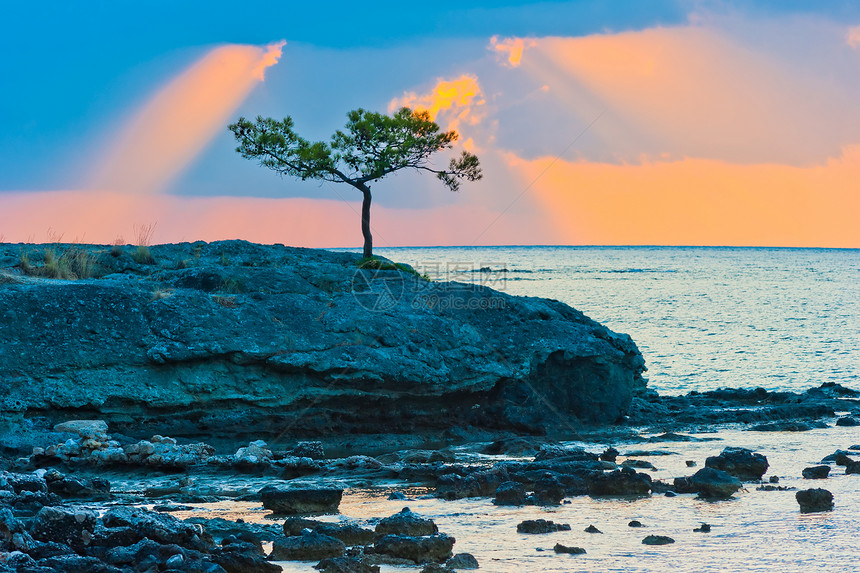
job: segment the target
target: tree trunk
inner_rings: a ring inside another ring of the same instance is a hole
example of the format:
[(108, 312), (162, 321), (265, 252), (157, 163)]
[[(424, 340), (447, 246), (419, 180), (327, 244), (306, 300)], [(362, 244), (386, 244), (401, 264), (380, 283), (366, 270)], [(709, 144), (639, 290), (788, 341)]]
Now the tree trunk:
[(364, 241), (363, 250), (363, 255), (366, 259), (372, 257), (372, 237), (370, 223), (371, 192), (369, 187), (363, 184), (359, 188), (363, 194), (361, 228)]

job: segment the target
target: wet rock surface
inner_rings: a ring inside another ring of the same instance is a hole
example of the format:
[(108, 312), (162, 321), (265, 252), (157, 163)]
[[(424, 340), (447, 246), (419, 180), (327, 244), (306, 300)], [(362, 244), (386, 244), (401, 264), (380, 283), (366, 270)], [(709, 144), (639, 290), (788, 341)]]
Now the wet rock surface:
[(744, 448), (729, 447), (724, 449), (718, 456), (707, 457), (705, 467), (713, 468), (730, 474), (736, 477), (742, 481), (748, 481), (759, 480), (763, 474), (767, 471), (768, 464), (767, 457)]
[(800, 508), (801, 513), (813, 513), (833, 510), (833, 496), (831, 492), (825, 489), (816, 488), (814, 489), (809, 489), (796, 492), (795, 496)]
[(534, 520), (525, 520), (517, 525), (517, 533), (534, 534), (542, 534), (560, 531), (569, 531), (571, 528), (569, 524), (557, 523), (543, 519), (538, 519)]
[(308, 515), (333, 514), (338, 512), (338, 507), (341, 501), (343, 493), (342, 489), (331, 488), (299, 489), (286, 489), (275, 486), (266, 486), (259, 492), (264, 507), (276, 514), (287, 515)]

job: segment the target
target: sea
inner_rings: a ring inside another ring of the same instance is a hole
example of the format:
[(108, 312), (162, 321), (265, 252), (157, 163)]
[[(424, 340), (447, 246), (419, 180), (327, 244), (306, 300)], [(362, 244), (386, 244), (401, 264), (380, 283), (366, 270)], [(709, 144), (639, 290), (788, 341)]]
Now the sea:
[[(800, 391), (831, 381), (860, 391), (860, 250), (761, 248), (640, 247), (552, 247), (459, 247), (378, 249), (377, 254), (408, 264), (434, 280), (470, 282), (490, 286), (513, 295), (548, 297), (567, 303), (614, 330), (631, 335), (645, 356), (649, 386), (664, 395), (731, 387)], [(457, 538), (454, 551), (473, 553), (485, 573), (572, 572), (853, 572), (860, 571), (857, 537), (860, 530), (860, 475), (847, 475), (836, 465), (826, 480), (803, 480), (801, 471), (837, 449), (860, 448), (860, 428), (837, 426), (829, 419), (828, 427), (801, 432), (760, 432), (736, 425), (694, 435), (695, 440), (663, 443), (568, 443), (596, 452), (614, 444), (625, 458), (652, 462), (651, 477), (666, 480), (691, 475), (727, 446), (746, 447), (767, 456), (770, 466), (765, 479), (776, 479), (781, 490), (763, 490), (751, 482), (727, 501), (706, 501), (690, 495), (621, 499), (575, 497), (559, 507), (495, 507), (487, 497), (442, 502), (423, 491), (382, 483), (346, 487), (340, 515), (324, 518), (331, 521), (356, 520), (368, 526), (406, 506), (435, 520), (441, 531)], [(795, 499), (796, 489), (823, 487), (834, 493), (834, 511), (801, 515)], [(266, 512), (258, 505), (227, 502), (197, 509), (210, 517), (224, 516), (266, 523)], [(537, 517), (571, 525), (571, 530), (542, 535), (517, 534), (516, 523)], [(459, 462), (486, 463), (510, 458), (481, 455), (465, 449), (457, 452)], [(650, 534), (669, 536), (675, 542), (658, 547), (641, 543)], [(285, 571), (313, 571), (311, 562), (279, 562)], [(555, 554), (556, 543), (585, 548), (583, 555)], [(422, 567), (382, 566), (382, 573), (419, 572)], [(387, 495), (399, 488), (408, 500), (390, 500)], [(694, 531), (703, 522), (712, 526), (709, 534)], [(643, 528), (629, 527), (630, 520), (641, 521)], [(593, 524), (601, 533), (585, 532)]]
[(741, 248), (733, 247), (606, 247), (518, 246), (510, 247), (450, 247), (377, 249), (378, 254), (410, 265), (433, 280), (450, 280), (483, 284), (510, 294), (551, 298), (566, 303), (617, 332), (630, 334), (646, 359), (648, 385), (662, 394), (674, 395), (723, 387), (799, 391), (831, 381), (860, 390), (860, 249)]

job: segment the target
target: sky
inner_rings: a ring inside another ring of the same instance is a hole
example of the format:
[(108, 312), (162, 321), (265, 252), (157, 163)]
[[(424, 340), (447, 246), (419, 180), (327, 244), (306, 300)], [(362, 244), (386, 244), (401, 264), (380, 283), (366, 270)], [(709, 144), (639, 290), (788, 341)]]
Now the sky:
[(136, 243), (140, 229), (152, 229), (152, 242), (233, 239), (314, 247), (361, 247), (359, 192), (348, 186), (282, 178), (238, 154), (227, 125), (242, 116), (293, 117), (297, 131), (310, 140), (327, 140), (355, 107), (390, 112), (403, 105), (428, 110), (441, 127), (460, 134), (454, 149), (435, 158), (443, 166), (451, 154), (468, 148), (479, 156), (485, 177), (453, 193), (427, 174), (399, 172), (375, 184), (372, 223), (375, 246), (556, 244), (573, 245), (714, 245), (860, 248), (860, 4), (853, 2), (691, 0), (438, 2), (434, 5), (381, 2), (172, 2), (148, 2), (16, 3), (5, 6), (0, 41), (0, 240), (14, 242)]

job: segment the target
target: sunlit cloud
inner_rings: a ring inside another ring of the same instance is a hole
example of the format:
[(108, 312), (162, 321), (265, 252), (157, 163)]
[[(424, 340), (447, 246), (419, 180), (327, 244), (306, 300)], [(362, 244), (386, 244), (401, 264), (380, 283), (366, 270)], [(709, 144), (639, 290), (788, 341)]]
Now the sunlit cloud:
[(401, 107), (409, 107), (416, 110), (427, 111), (433, 120), (443, 124), (447, 130), (456, 130), (462, 125), (475, 125), (480, 122), (483, 117), (481, 111), (486, 102), (483, 96), (482, 90), (477, 78), (472, 75), (464, 75), (451, 80), (438, 80), (434, 87), (429, 93), (421, 94), (414, 92), (407, 92), (402, 97), (393, 99), (388, 106), (389, 113)]
[[(516, 110), (530, 119), (519, 122), (531, 131), (516, 134), (507, 140), (524, 153), (542, 154), (562, 151), (571, 138), (595, 117), (602, 117), (589, 130), (589, 135), (570, 152), (597, 161), (629, 162), (667, 154), (674, 158), (707, 157), (742, 163), (776, 162), (797, 165), (820, 163), (839, 154), (842, 147), (855, 142), (860, 129), (860, 109), (856, 104), (857, 82), (841, 68), (848, 59), (833, 57), (814, 66), (745, 43), (714, 28), (690, 26), (578, 37), (536, 38), (511, 81), (521, 81), (526, 73), (534, 89), (547, 90), (542, 105), (531, 105)], [(834, 41), (829, 53), (838, 54), (843, 43)]]
[(843, 155), (822, 165), (803, 167), (769, 164), (743, 165), (708, 159), (659, 160), (625, 165), (543, 158), (528, 160), (509, 154), (507, 160), (513, 178), (528, 185), (552, 224), (560, 242), (570, 244), (673, 245), (758, 245), (835, 247), (860, 247), (860, 227), (855, 223), (860, 207), (860, 195), (856, 190), (856, 182), (860, 177), (860, 145), (845, 148)]
[(282, 55), (282, 50), (286, 43), (285, 39), (266, 46), (266, 50), (260, 58), (258, 63), (254, 71), (260, 81), (265, 80), (265, 70), (270, 67), (278, 63)]
[(524, 50), (535, 46), (535, 41), (531, 39), (519, 38), (507, 38), (499, 39), (498, 36), (493, 36), (490, 41), (489, 49), (500, 55), (504, 58), (503, 62), (510, 67), (518, 67), (521, 62)]
[(264, 47), (241, 45), (228, 45), (215, 48), (159, 91), (134, 115), (109, 144), (104, 154), (98, 160), (94, 175), (87, 186), (94, 189), (150, 194), (163, 191), (226, 125), (236, 109), (262, 79), (265, 69), (278, 62), (284, 42), (280, 42)]

